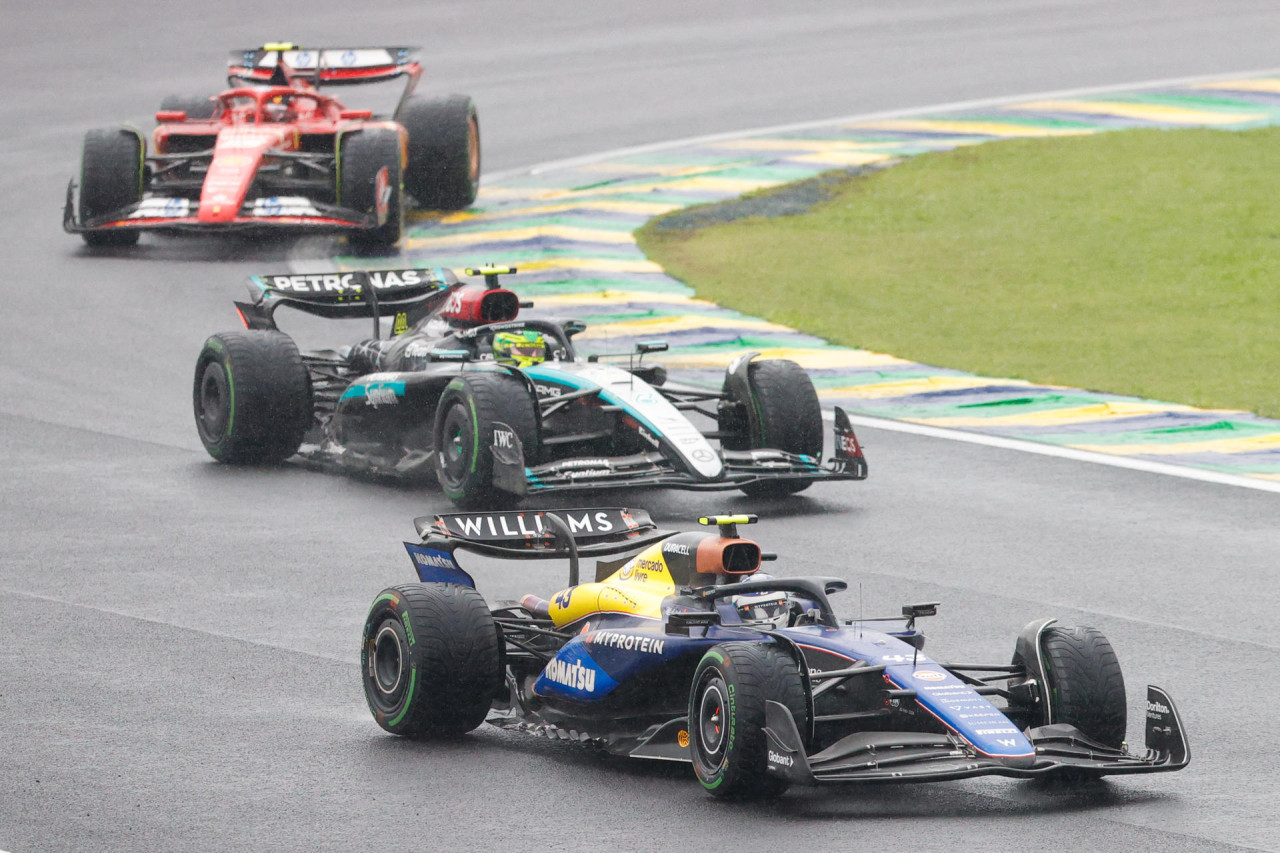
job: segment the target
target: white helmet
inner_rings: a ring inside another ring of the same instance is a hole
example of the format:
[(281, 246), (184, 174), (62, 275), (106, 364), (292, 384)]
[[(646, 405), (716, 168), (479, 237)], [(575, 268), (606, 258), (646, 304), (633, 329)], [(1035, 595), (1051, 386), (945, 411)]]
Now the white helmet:
[[(745, 593), (730, 598), (744, 623), (769, 624), (776, 628), (787, 627), (790, 620), (790, 600), (788, 594), (779, 590), (769, 592)], [(751, 580), (771, 580), (771, 576), (761, 573), (757, 573), (751, 576)]]

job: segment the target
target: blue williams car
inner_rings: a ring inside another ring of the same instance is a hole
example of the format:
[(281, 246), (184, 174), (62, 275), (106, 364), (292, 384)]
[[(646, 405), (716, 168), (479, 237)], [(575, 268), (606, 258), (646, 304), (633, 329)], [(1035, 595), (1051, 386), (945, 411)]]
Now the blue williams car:
[[(1128, 702), (1119, 663), (1105, 636), (1094, 628), (1058, 626), (1052, 618), (1030, 623), (1016, 640), (1011, 664), (944, 663), (927, 656), (917, 619), (936, 613), (937, 603), (909, 605), (887, 619), (840, 620), (829, 598), (847, 585), (835, 577), (769, 577), (758, 570), (773, 557), (737, 531), (755, 516), (714, 516), (698, 520), (713, 531), (659, 531), (644, 511), (610, 508), (549, 511), (464, 513), (417, 519), (421, 541), (405, 543), (420, 581), (386, 589), (374, 600), (361, 637), (364, 693), (377, 723), (391, 733), (412, 737), (453, 736), (489, 724), (592, 744), (621, 756), (688, 761), (701, 785), (715, 797), (775, 797), (791, 785), (948, 780), (983, 775), (1074, 778), (1179, 770), (1189, 763), (1189, 750), (1174, 702), (1160, 687), (1146, 688), (1146, 749), (1134, 751), (1125, 744)], [(569, 585), (549, 598), (527, 595), (519, 602), (490, 609), (456, 556), (464, 549), (496, 557), (569, 559)], [(579, 582), (580, 559), (597, 556), (594, 580)]]

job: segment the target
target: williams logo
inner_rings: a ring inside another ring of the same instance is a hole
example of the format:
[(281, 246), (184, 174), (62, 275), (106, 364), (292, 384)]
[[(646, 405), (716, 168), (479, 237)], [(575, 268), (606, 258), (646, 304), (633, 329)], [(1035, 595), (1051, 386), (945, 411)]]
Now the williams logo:
[(590, 693), (594, 691), (595, 686), (596, 672), (594, 668), (584, 666), (580, 663), (569, 663), (557, 658), (550, 661), (542, 674), (550, 680), (566, 687)]

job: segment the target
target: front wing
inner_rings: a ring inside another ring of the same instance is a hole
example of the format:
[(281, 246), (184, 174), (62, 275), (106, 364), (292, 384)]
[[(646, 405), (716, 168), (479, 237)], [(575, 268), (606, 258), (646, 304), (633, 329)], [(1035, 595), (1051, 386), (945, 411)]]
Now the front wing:
[(376, 216), (299, 196), (248, 199), (242, 206), (237, 216), (229, 222), (202, 222), (195, 216), (196, 203), (186, 198), (153, 196), (89, 222), (80, 222), (76, 215), (74, 179), (68, 187), (62, 225), (68, 233), (144, 231), (221, 233), (255, 231), (302, 231), (310, 233), (336, 233), (374, 229), (379, 226)]
[(494, 446), (495, 484), (513, 494), (526, 494), (545, 491), (592, 491), (615, 488), (662, 487), (701, 491), (731, 490), (754, 484), (783, 481), (804, 482), (866, 479), (868, 472), (866, 459), (845, 412), (839, 406), (835, 410), (835, 454), (825, 466), (813, 457), (772, 449), (737, 451), (720, 449), (719, 454), (724, 472), (715, 479), (702, 478), (680, 466), (664, 453), (655, 451), (619, 457), (572, 458), (525, 468), (522, 449), (512, 430), (506, 429), (510, 444), (506, 447)]
[(902, 732), (866, 732), (851, 734), (816, 754), (807, 755), (793, 717), (784, 705), (770, 701), (766, 707), (766, 731), (769, 741), (768, 770), (796, 784), (947, 781), (985, 775), (998, 775), (1019, 778), (1039, 778), (1060, 775), (1092, 776), (1177, 771), (1189, 764), (1190, 752), (1174, 703), (1162, 689), (1149, 685), (1147, 698), (1146, 749), (1140, 754), (1094, 742), (1072, 725), (1054, 724), (1028, 729), (1026, 733), (1036, 750), (1031, 758), (1004, 759), (985, 755), (957, 735)]
[(714, 480), (704, 480), (678, 468), (662, 453), (652, 452), (623, 457), (607, 457), (587, 460), (571, 459), (524, 469), (527, 493), (547, 491), (592, 491), (614, 488), (663, 487), (703, 491), (728, 490), (751, 484), (782, 480), (800, 481), (861, 480), (867, 477), (865, 463), (860, 469), (835, 460), (823, 467), (814, 458), (774, 450), (722, 451), (720, 455), (724, 465), (724, 475)]

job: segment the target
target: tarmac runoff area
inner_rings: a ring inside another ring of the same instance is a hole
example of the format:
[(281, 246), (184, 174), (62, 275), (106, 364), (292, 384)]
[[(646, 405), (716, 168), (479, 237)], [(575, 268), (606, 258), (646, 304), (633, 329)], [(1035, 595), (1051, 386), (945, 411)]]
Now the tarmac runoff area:
[[(1280, 70), (1225, 77), (1176, 80), (1122, 88), (1067, 92), (950, 105), (645, 146), (488, 177), (474, 208), (456, 214), (416, 216), (407, 231), (402, 254), (416, 265), (462, 267), (488, 262), (516, 265), (520, 272), (504, 283), (535, 303), (538, 314), (584, 319), (590, 328), (576, 339), (584, 352), (627, 350), (640, 340), (664, 339), (671, 345), (662, 362), (687, 381), (717, 386), (725, 365), (743, 351), (796, 360), (810, 372), (826, 409), (840, 404), (861, 424), (1270, 491), (1280, 491), (1280, 422), (1233, 410), (1206, 410), (1178, 404), (993, 377), (912, 362), (887, 354), (844, 347), (695, 298), (694, 292), (641, 254), (631, 233), (653, 217), (697, 205), (721, 202), (675, 219), (674, 225), (803, 212), (824, 196), (822, 172), (881, 168), (915, 154), (1002, 139), (1090, 134), (1117, 129), (1199, 127), (1245, 129), (1280, 123)], [(793, 183), (788, 192), (741, 200), (743, 193)], [(368, 260), (340, 257), (343, 269), (361, 268)]]

